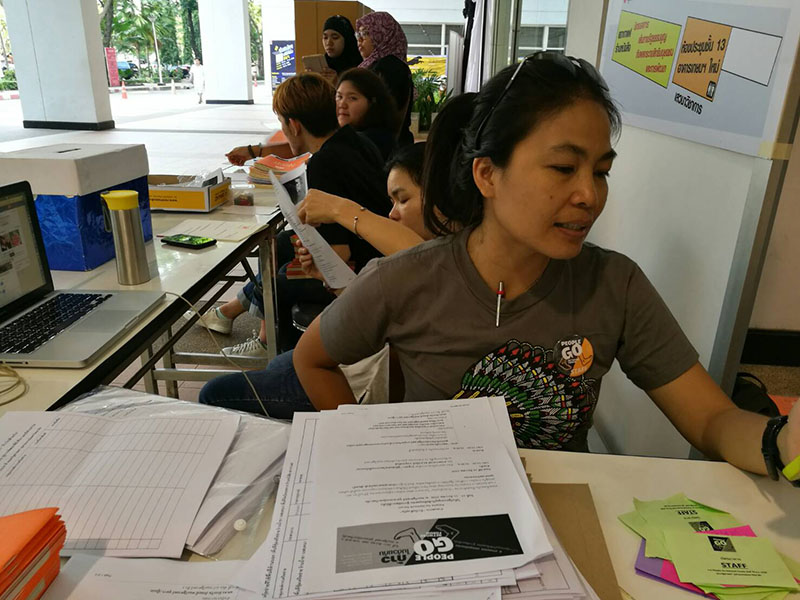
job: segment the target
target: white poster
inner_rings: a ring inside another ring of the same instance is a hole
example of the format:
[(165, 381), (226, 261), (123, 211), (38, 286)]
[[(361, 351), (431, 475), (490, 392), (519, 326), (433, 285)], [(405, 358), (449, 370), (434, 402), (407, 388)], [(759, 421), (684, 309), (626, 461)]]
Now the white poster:
[(800, 33), (800, 4), (792, 0), (762, 0), (746, 4), (727, 0), (694, 1), (690, 0), (610, 0), (600, 69), (623, 115), (623, 123), (749, 155), (771, 158), (782, 149), (776, 146), (777, 131)]

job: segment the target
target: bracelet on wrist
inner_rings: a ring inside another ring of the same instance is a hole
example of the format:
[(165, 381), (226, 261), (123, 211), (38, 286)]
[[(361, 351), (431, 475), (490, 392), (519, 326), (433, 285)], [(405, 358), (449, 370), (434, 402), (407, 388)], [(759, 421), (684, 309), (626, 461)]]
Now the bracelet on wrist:
[[(357, 229), (359, 218), (357, 214), (353, 219), (353, 232), (359, 239), (363, 239), (359, 234), (357, 230)], [(359, 211), (362, 212), (366, 210), (364, 206), (359, 206)]]
[(250, 155), (250, 158), (255, 158), (256, 156), (253, 149), (252, 145), (248, 144), (248, 151)]
[(796, 487), (800, 487), (800, 479), (795, 479), (792, 477), (798, 475), (795, 470), (800, 471), (800, 464), (797, 464), (797, 458), (789, 463), (788, 467), (791, 467), (790, 472), (786, 473), (787, 468), (783, 464), (780, 455), (780, 450), (777, 443), (779, 433), (788, 421), (788, 416), (783, 416), (775, 417), (768, 420), (762, 437), (762, 446), (761, 450), (764, 458), (768, 476), (774, 480), (779, 480), (779, 473), (783, 473), (786, 478)]

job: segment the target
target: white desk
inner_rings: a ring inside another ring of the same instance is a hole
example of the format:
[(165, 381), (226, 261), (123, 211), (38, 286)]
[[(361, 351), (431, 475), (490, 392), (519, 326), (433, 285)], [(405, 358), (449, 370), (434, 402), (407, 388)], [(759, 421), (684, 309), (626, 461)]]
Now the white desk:
[[(701, 461), (585, 454), (563, 452), (519, 450), (526, 463), (526, 469), (535, 483), (587, 483), (591, 490), (598, 515), (620, 587), (635, 600), (689, 600), (695, 596), (686, 591), (637, 575), (634, 566), (641, 539), (618, 521), (618, 515), (633, 510), (633, 497), (645, 500), (664, 498), (681, 491), (694, 500), (728, 511), (744, 523), (751, 525), (757, 535), (770, 539), (778, 550), (800, 561), (800, 490), (783, 481), (774, 482), (764, 477), (747, 474), (725, 463)], [(800, 594), (793, 594), (788, 598), (800, 598)]]
[[(148, 282), (135, 286), (121, 286), (117, 281), (115, 259), (88, 272), (53, 271), (55, 289), (81, 288), (91, 290), (159, 290), (181, 295), (195, 303), (245, 256), (255, 248), (259, 248), (263, 258), (262, 267), (265, 271), (264, 281), (270, 281), (273, 268), (269, 246), (276, 227), (283, 221), (279, 213), (270, 216), (258, 215), (251, 217), (227, 214), (218, 209), (210, 214), (173, 213), (153, 213), (154, 234), (166, 231), (188, 219), (209, 219), (225, 221), (245, 221), (266, 224), (267, 228), (240, 242), (219, 242), (213, 246), (198, 250), (179, 248), (164, 245), (156, 238), (146, 244), (152, 277)], [(9, 410), (45, 410), (51, 407), (61, 405), (100, 384), (110, 382), (189, 308), (182, 300), (169, 295), (135, 327), (91, 364), (83, 369), (46, 369), (26, 368), (18, 370), (29, 384), (29, 391), (21, 398), (0, 408), (0, 415)], [(274, 323), (273, 305), (268, 301), (265, 305), (265, 318)], [(260, 191), (260, 203), (272, 201), (272, 193)], [(268, 335), (273, 337), (270, 347), (277, 348), (274, 331), (267, 327)], [(269, 288), (265, 285), (265, 296)]]

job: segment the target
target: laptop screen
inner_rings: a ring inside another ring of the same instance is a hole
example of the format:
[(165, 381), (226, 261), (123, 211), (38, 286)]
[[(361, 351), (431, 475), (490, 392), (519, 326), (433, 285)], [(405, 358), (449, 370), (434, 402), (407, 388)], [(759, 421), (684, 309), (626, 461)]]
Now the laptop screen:
[(31, 216), (32, 204), (24, 186), (14, 185), (0, 188), (0, 310), (29, 293), (37, 290), (48, 284), (48, 279), (40, 252), (40, 248), (35, 231), (38, 226), (38, 220)]

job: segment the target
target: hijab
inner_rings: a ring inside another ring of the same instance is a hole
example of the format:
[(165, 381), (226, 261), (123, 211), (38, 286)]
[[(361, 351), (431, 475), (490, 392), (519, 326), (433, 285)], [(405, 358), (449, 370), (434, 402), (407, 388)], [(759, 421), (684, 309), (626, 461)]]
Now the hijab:
[(354, 30), (352, 25), (346, 17), (340, 15), (336, 15), (328, 18), (325, 22), (323, 28), (323, 32), (329, 29), (338, 32), (344, 38), (344, 47), (342, 52), (339, 56), (332, 58), (325, 54), (325, 57), (328, 67), (340, 74), (346, 70), (357, 66), (361, 61), (361, 57), (357, 47), (357, 43)]
[(366, 28), (374, 47), (373, 51), (358, 67), (367, 68), (384, 57), (392, 55), (398, 58), (405, 64), (407, 60), (407, 52), (408, 48), (407, 39), (399, 23), (388, 12), (371, 12), (356, 21), (356, 29)]

